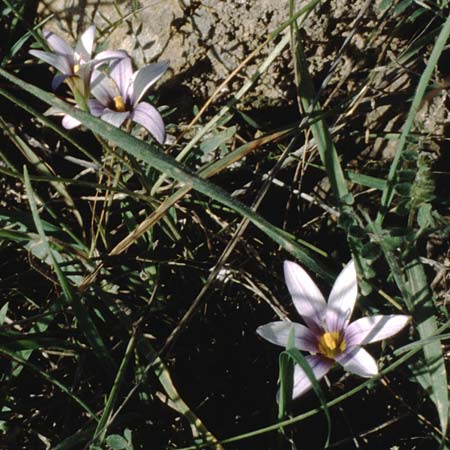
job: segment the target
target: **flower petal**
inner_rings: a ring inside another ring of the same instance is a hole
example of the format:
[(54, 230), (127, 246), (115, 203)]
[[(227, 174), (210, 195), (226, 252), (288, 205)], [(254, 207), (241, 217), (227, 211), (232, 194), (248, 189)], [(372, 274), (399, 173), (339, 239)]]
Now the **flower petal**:
[(135, 73), (133, 81), (130, 85), (130, 90), (128, 93), (128, 97), (132, 105), (136, 105), (145, 93), (147, 89), (157, 81), (163, 74), (167, 70), (168, 66), (168, 62), (160, 62), (153, 64), (149, 65), (142, 68)]
[(129, 117), (130, 113), (128, 112), (120, 112), (114, 111), (108, 108), (105, 108), (104, 111), (101, 116), (101, 119), (119, 128), (123, 123)]
[(410, 321), (411, 317), (404, 315), (375, 315), (377, 316), (364, 317), (353, 322), (345, 329), (345, 340), (348, 346), (362, 345), (384, 339), (394, 335), (400, 331)]
[(111, 65), (115, 60), (119, 60), (123, 58), (130, 58), (127, 52), (123, 50), (108, 50), (98, 53), (91, 61), (96, 68), (98, 68), (102, 65), (107, 65), (107, 64)]
[(145, 102), (140, 102), (135, 108), (131, 115), (131, 120), (145, 127), (152, 135), (158, 143), (163, 144), (165, 140), (165, 128), (163, 120), (160, 114), (156, 108), (149, 104)]
[(89, 61), (91, 58), (93, 47), (96, 29), (96, 25), (90, 25), (81, 36), (76, 45), (75, 50), (75, 54), (79, 57), (80, 61), (85, 62)]
[(94, 70), (91, 80), (90, 87), (90, 92), (105, 108), (113, 104), (113, 100), (116, 94), (117, 88), (115, 82), (102, 72)]
[(56, 74), (52, 81), (52, 85), (51, 86), (54, 91), (70, 76), (66, 74)]
[(362, 348), (358, 346), (355, 347), (352, 347), (345, 351), (341, 354), (335, 357), (336, 361), (343, 366), (345, 370), (363, 377), (369, 378), (379, 373), (376, 362), (372, 356), (368, 352)]
[(77, 127), (82, 124), (81, 123), (81, 122), (74, 118), (68, 115), (65, 115), (62, 120), (62, 124), (65, 129), (72, 129)]
[(284, 273), (287, 286), (293, 300), (294, 305), (299, 313), (303, 318), (305, 322), (312, 331), (319, 331), (323, 329), (323, 317), (327, 306), (324, 297), (314, 282), (302, 267), (292, 261), (284, 261)]
[(43, 30), (43, 34), (50, 48), (54, 51), (61, 54), (65, 55), (69, 55), (73, 56), (74, 51), (70, 45), (63, 39), (51, 31), (49, 30)]
[(129, 98), (127, 97), (128, 87), (131, 83), (133, 72), (131, 58), (127, 57), (124, 57), (113, 61), (110, 66), (110, 75), (117, 85), (119, 92), (114, 95), (121, 95), (125, 102)]
[(105, 107), (102, 103), (95, 99), (90, 99), (89, 101), (88, 99), (88, 104), (89, 110), (92, 115), (96, 117), (100, 117), (104, 111)]
[(73, 75), (73, 67), (71, 59), (67, 55), (57, 54), (51, 53), (38, 50), (30, 50), (29, 53), (34, 56), (40, 59), (54, 67), (64, 74), (69, 75)]
[(342, 331), (348, 325), (357, 297), (357, 276), (353, 260), (351, 260), (344, 268), (336, 279), (329, 297), (326, 318), (327, 327), (328, 331)]
[(271, 343), (285, 347), (287, 346), (289, 334), (292, 327), (294, 327), (295, 345), (297, 349), (313, 353), (317, 353), (317, 338), (308, 328), (300, 324), (286, 321), (278, 321), (276, 322), (272, 322), (258, 327), (256, 331), (259, 335)]
[[(326, 358), (320, 355), (308, 355), (306, 359), (312, 370), (314, 374), (317, 381), (319, 381), (326, 375), (333, 365), (333, 361)], [(312, 385), (310, 380), (303, 370), (299, 365), (295, 365), (294, 369), (293, 392), (293, 399), (298, 397), (310, 389)]]
[(116, 59), (126, 58), (124, 57), (130, 58), (129, 54), (124, 50), (106, 50), (101, 52), (100, 52), (95, 56), (94, 60), (102, 60), (106, 61)]

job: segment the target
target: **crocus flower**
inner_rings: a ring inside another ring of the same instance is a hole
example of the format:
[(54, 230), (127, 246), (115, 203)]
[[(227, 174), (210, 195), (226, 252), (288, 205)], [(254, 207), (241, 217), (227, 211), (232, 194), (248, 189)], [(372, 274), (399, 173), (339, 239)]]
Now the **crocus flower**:
[(30, 54), (46, 62), (56, 68), (60, 73), (55, 76), (52, 82), (52, 89), (56, 90), (67, 78), (76, 77), (82, 81), (80, 88), (81, 94), (87, 97), (89, 93), (89, 83), (93, 68), (98, 65), (112, 59), (121, 58), (128, 56), (126, 52), (122, 51), (105, 51), (101, 52), (93, 59), (92, 54), (96, 29), (95, 25), (90, 25), (81, 36), (74, 48), (66, 41), (51, 31), (47, 30), (43, 30), (43, 34), (52, 52), (47, 52), (39, 50), (30, 50)]
[(61, 73), (56, 75), (52, 82), (52, 88), (57, 89), (68, 77), (77, 76), (81, 78), (85, 84), (89, 84), (89, 79), (92, 69), (92, 52), (96, 28), (95, 25), (91, 25), (81, 36), (74, 49), (63, 39), (54, 33), (48, 30), (44, 30), (43, 34), (52, 52), (48, 52), (37, 50), (30, 50), (30, 54), (37, 57), (58, 69)]
[(111, 62), (109, 73), (95, 70), (92, 77), (91, 86), (91, 93), (95, 98), (88, 101), (91, 114), (102, 119), (118, 128), (128, 119), (141, 125), (148, 130), (159, 143), (163, 143), (165, 139), (165, 129), (162, 117), (156, 108), (149, 103), (140, 101), (147, 89), (157, 81), (163, 74), (168, 66), (166, 62), (161, 62), (145, 66), (134, 73), (130, 57)]
[[(349, 262), (339, 275), (333, 286), (327, 304), (319, 289), (303, 268), (293, 262), (286, 261), (284, 265), (285, 280), (295, 306), (306, 325), (284, 321), (271, 322), (258, 328), (257, 333), (271, 343), (286, 347), (291, 328), (294, 327), (296, 349), (311, 353), (305, 357), (317, 380), (322, 379), (337, 361), (345, 370), (363, 377), (370, 378), (378, 373), (376, 360), (361, 346), (387, 338), (399, 332), (411, 318), (405, 315), (377, 315), (361, 318), (349, 324), (357, 296), (357, 279), (353, 261)], [(311, 382), (301, 367), (296, 365), (294, 369), (293, 398), (296, 398), (311, 388)]]

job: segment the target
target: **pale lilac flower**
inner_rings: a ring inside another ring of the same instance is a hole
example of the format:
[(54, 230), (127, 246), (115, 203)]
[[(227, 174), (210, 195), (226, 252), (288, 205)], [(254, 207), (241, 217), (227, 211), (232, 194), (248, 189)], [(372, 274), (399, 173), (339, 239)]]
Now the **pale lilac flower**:
[(52, 82), (52, 89), (57, 89), (68, 77), (77, 76), (83, 80), (88, 82), (92, 69), (92, 53), (96, 28), (95, 25), (91, 25), (81, 36), (74, 49), (63, 39), (54, 33), (48, 30), (44, 30), (43, 34), (52, 52), (48, 52), (37, 50), (30, 50), (29, 53), (50, 64), (61, 72), (55, 76)]
[[(378, 315), (361, 318), (349, 324), (357, 296), (357, 280), (354, 262), (350, 261), (336, 279), (327, 304), (319, 289), (303, 268), (293, 262), (285, 261), (284, 266), (285, 280), (295, 306), (307, 326), (285, 321), (271, 322), (258, 328), (257, 333), (269, 342), (286, 347), (291, 328), (294, 327), (295, 343), (296, 349), (311, 353), (306, 358), (317, 380), (322, 379), (337, 361), (345, 370), (363, 377), (370, 378), (378, 373), (377, 364), (373, 357), (360, 346), (387, 338), (399, 332), (409, 321), (411, 317), (404, 315)], [(296, 398), (311, 388), (311, 382), (301, 367), (296, 365), (294, 369), (293, 398)]]
[(56, 68), (60, 73), (55, 76), (52, 82), (52, 89), (55, 90), (69, 77), (77, 77), (82, 80), (81, 94), (87, 97), (89, 92), (89, 83), (93, 68), (98, 65), (106, 61), (117, 58), (122, 58), (129, 55), (123, 51), (105, 51), (101, 52), (93, 59), (92, 54), (96, 29), (96, 25), (90, 25), (81, 36), (74, 48), (66, 41), (51, 31), (47, 30), (43, 30), (43, 34), (52, 52), (48, 52), (39, 50), (29, 50), (30, 54), (46, 62)]
[[(74, 48), (66, 41), (51, 31), (44, 29), (43, 34), (52, 52), (48, 52), (39, 50), (30, 50), (30, 54), (46, 62), (56, 68), (60, 73), (56, 74), (52, 81), (52, 89), (55, 90), (66, 80), (75, 98), (77, 105), (87, 111), (86, 101), (89, 96), (89, 86), (92, 72), (95, 67), (112, 60), (128, 57), (128, 54), (124, 51), (105, 51), (101, 52), (93, 59), (92, 54), (96, 29), (95, 25), (90, 25), (82, 35)], [(50, 108), (45, 114), (50, 115), (54, 114), (63, 115), (62, 125), (67, 129), (71, 129), (81, 125), (78, 120), (54, 108)]]
[(147, 89), (157, 81), (163, 74), (168, 66), (166, 61), (148, 65), (133, 73), (131, 58), (124, 58), (111, 63), (108, 73), (95, 70), (91, 82), (91, 93), (96, 98), (88, 101), (90, 113), (119, 128), (128, 119), (141, 125), (148, 130), (159, 143), (163, 143), (165, 139), (165, 128), (162, 117), (156, 108), (149, 103), (140, 101)]

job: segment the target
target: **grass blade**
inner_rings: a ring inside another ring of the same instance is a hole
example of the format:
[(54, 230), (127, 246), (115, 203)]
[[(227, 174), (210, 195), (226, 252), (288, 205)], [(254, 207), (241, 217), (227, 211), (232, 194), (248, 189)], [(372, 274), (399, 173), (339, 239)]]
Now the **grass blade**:
[[(438, 411), (442, 433), (446, 434), (448, 426), (449, 402), (446, 371), (444, 357), (440, 340), (437, 340), (423, 345), (423, 367), (418, 368), (420, 372), (415, 375), (426, 392), (428, 392)], [(420, 338), (424, 340), (435, 335), (438, 331), (436, 316), (433, 312), (435, 310), (433, 294), (431, 290), (422, 265), (417, 256), (405, 269), (408, 286), (414, 307), (414, 318), (417, 323), (417, 328)]]
[(105, 438), (112, 412), (116, 402), (122, 384), (124, 380), (126, 370), (134, 349), (136, 338), (135, 334), (133, 334), (130, 339), (120, 366), (115, 379), (109, 396), (101, 417), (97, 425), (97, 427), (94, 433), (94, 440), (96, 445), (102, 445)]
[(296, 64), (299, 78), (299, 93), (302, 105), (305, 112), (310, 114), (312, 122), (310, 127), (318, 148), (321, 159), (329, 178), (332, 189), (339, 204), (346, 204), (350, 203), (349, 192), (342, 168), (340, 164), (339, 158), (330, 133), (323, 117), (320, 105), (316, 100), (316, 96), (311, 78), (309, 74), (308, 68), (301, 41), (295, 23), (292, 24), (295, 29), (293, 34), (294, 40), (293, 44)]

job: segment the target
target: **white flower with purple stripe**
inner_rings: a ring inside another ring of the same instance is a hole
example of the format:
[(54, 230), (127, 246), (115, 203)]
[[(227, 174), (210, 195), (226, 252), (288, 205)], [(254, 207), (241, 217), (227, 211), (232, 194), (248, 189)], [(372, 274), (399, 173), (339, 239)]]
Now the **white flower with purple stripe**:
[[(357, 278), (353, 260), (349, 262), (336, 279), (327, 303), (319, 289), (304, 269), (294, 262), (285, 261), (284, 266), (285, 280), (297, 311), (303, 318), (306, 325), (284, 321), (271, 322), (258, 328), (257, 333), (265, 339), (274, 344), (286, 347), (291, 328), (294, 327), (296, 349), (311, 353), (305, 357), (317, 380), (322, 379), (337, 361), (345, 370), (363, 377), (370, 378), (378, 373), (376, 360), (361, 346), (390, 337), (399, 332), (409, 321), (411, 317), (404, 315), (378, 315), (361, 318), (351, 323), (350, 320), (357, 297)], [(311, 388), (310, 380), (301, 367), (296, 365), (294, 369), (293, 398), (298, 397)]]
[(140, 101), (145, 93), (163, 74), (169, 65), (165, 61), (149, 65), (133, 73), (131, 58), (125, 58), (111, 62), (109, 72), (94, 71), (91, 83), (91, 93), (95, 98), (88, 101), (90, 113), (119, 128), (125, 121), (130, 120), (139, 124), (146, 128), (159, 143), (164, 143), (165, 137), (165, 128), (162, 117), (156, 108), (147, 102)]

